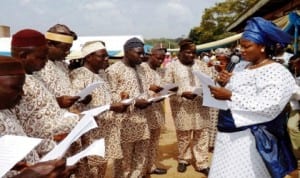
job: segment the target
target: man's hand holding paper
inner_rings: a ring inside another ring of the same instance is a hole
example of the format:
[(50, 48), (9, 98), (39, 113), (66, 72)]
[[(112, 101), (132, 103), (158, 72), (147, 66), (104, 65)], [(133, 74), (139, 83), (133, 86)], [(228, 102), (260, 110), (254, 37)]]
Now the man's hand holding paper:
[(119, 113), (121, 113), (125, 112), (130, 104), (128, 104), (119, 102), (117, 103), (113, 103), (110, 105), (110, 109), (109, 110)]
[(183, 94), (181, 96), (187, 99), (193, 100), (196, 96), (197, 98), (197, 94), (194, 93), (190, 91), (186, 91), (181, 93)]
[(91, 94), (93, 90), (100, 86), (100, 85), (104, 83), (102, 82), (95, 82), (89, 85), (78, 93), (79, 94), (75, 95), (80, 97), (80, 100), (83, 100), (87, 95)]
[(151, 86), (150, 84), (149, 90), (154, 91), (152, 92), (158, 93), (163, 90), (163, 87), (162, 87), (152, 84)]

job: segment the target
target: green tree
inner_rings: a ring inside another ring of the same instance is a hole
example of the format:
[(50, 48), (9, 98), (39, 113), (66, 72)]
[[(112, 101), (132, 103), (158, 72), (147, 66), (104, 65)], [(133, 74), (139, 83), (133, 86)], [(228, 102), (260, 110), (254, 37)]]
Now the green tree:
[(221, 39), (225, 38), (234, 34), (226, 31), (226, 27), (231, 23), (247, 9), (253, 5), (259, 0), (226, 0), (220, 3), (216, 3), (213, 7), (205, 9), (200, 25), (200, 26), (192, 28), (188, 36), (197, 44), (201, 44)]

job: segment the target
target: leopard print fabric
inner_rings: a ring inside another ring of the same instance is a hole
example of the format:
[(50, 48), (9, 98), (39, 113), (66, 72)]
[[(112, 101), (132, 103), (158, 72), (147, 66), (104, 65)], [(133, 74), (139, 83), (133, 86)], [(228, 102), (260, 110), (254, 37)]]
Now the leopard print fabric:
[(52, 140), (54, 135), (68, 133), (72, 130), (79, 120), (79, 116), (75, 114), (66, 114), (69, 113), (65, 110), (60, 108), (53, 94), (48, 91), (45, 87), (43, 83), (37, 79), (32, 75), (26, 75), (26, 80), (24, 86), (23, 85), (24, 94), (20, 102), (16, 107), (16, 113), (17, 117), (21, 124), (25, 132), (29, 136), (36, 137), (45, 139), (49, 139), (51, 141), (45, 142), (50, 145), (41, 146), (41, 152), (46, 153), (52, 149), (55, 145)]
[[(99, 127), (94, 129), (84, 136), (86, 144), (91, 144), (93, 140), (98, 138), (105, 137), (106, 155), (107, 158), (118, 159), (122, 158), (121, 146), (120, 137), (120, 132), (119, 128), (121, 127), (121, 116), (117, 117), (113, 117), (112, 111), (108, 111), (103, 113), (96, 117), (97, 122)], [(106, 80), (103, 80), (102, 77), (105, 79), (107, 78), (102, 74), (101, 76), (92, 72), (85, 67), (81, 67), (74, 70), (70, 73), (71, 82), (76, 92), (81, 90), (90, 84), (98, 81), (103, 82), (101, 85), (92, 92), (92, 100), (86, 107), (81, 109), (89, 109), (111, 103), (111, 95), (109, 85)]]
[[(121, 61), (119, 61), (110, 66), (107, 70), (108, 82), (109, 80), (111, 88), (112, 94), (112, 98), (113, 102), (121, 102), (120, 92), (127, 92), (130, 98), (139, 96), (140, 94), (144, 95), (141, 97), (148, 98), (144, 92), (143, 87), (141, 82), (141, 78), (139, 75), (139, 71), (141, 70), (140, 66), (136, 66), (136, 68), (134, 68), (127, 66)], [(120, 115), (118, 114), (113, 117), (121, 117), (122, 121), (121, 132), (121, 142), (134, 142), (140, 140), (149, 139), (149, 130), (147, 122), (145, 115), (145, 111), (140, 109), (134, 108), (134, 106), (130, 106), (127, 112)]]
[[(158, 86), (161, 86), (161, 75), (155, 70), (151, 69), (148, 63), (143, 63), (139, 66), (141, 66), (142, 70), (140, 75), (142, 79), (143, 88), (145, 88), (148, 96), (148, 98), (154, 97), (155, 96), (155, 92), (149, 90), (151, 84), (154, 84)], [(154, 103), (150, 106), (145, 109), (145, 111), (147, 114), (146, 116), (148, 123), (150, 129), (156, 129), (161, 127), (164, 123), (165, 122), (164, 117), (163, 110), (162, 106), (160, 102), (156, 103)]]
[(48, 61), (43, 69), (35, 73), (34, 75), (40, 79), (45, 85), (47, 89), (57, 97), (65, 95), (69, 96), (73, 96), (76, 94), (75, 93), (72, 87), (67, 69), (65, 69), (61, 63), (62, 62), (54, 62), (50, 60), (48, 60)]
[[(0, 137), (6, 135), (13, 135), (26, 136), (26, 135), (22, 127), (16, 117), (14, 109), (9, 110), (7, 109), (3, 109), (5, 110), (0, 110)], [(39, 157), (36, 151), (34, 150), (30, 152), (24, 159), (28, 164), (33, 164), (39, 161)], [(5, 174), (3, 178), (7, 178), (12, 177), (18, 174), (20, 172), (12, 170)]]
[(173, 83), (177, 84), (179, 88), (176, 96), (171, 97), (170, 100), (174, 122), (175, 126), (177, 130), (185, 131), (190, 130), (198, 130), (209, 127), (210, 123), (209, 108), (202, 105), (202, 96), (198, 96), (192, 100), (186, 99), (180, 96), (185, 91), (193, 91), (197, 87), (201, 87), (201, 83), (199, 81), (196, 77), (192, 72), (194, 70), (198, 71), (202, 71), (206, 73), (212, 71), (209, 68), (197, 61), (191, 66), (184, 65), (178, 60), (177, 60), (167, 65), (165, 73), (164, 82), (167, 83)]

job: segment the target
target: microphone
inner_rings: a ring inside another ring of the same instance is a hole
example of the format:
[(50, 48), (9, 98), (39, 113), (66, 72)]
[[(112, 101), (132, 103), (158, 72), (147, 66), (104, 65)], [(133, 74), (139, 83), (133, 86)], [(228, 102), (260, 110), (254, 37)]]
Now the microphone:
[(241, 58), (237, 55), (232, 55), (229, 63), (227, 64), (226, 69), (228, 72), (232, 72), (236, 64), (239, 63), (240, 59)]

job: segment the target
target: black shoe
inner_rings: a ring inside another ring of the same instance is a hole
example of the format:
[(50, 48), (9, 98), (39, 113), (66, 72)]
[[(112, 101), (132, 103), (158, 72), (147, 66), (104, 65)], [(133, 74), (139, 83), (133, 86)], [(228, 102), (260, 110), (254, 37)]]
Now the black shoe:
[(182, 172), (182, 173), (186, 171), (187, 168), (186, 167), (190, 164), (180, 163), (179, 162), (177, 169), (178, 172)]
[(168, 173), (167, 172), (167, 170), (162, 168), (157, 168), (155, 169), (149, 173), (152, 174), (158, 174), (159, 175)]
[(198, 170), (195, 171), (205, 174), (207, 176), (208, 176), (210, 169), (209, 167), (204, 169)]

